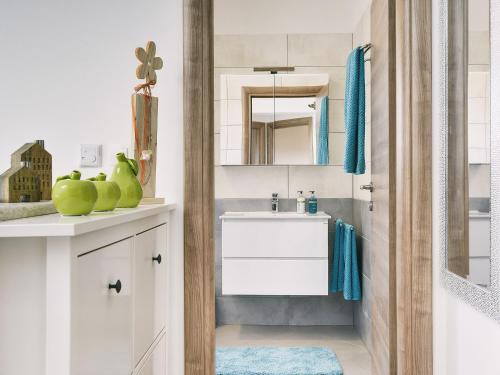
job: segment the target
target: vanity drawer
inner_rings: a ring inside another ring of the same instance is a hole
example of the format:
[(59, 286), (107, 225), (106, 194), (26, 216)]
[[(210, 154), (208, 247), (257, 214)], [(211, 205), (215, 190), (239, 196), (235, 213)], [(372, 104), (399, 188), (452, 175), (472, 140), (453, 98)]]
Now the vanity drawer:
[[(122, 375), (130, 374), (132, 370), (132, 293), (131, 260), (133, 245), (133, 239), (129, 238), (100, 249), (81, 255), (77, 258), (75, 274), (74, 319), (75, 334), (73, 340), (75, 361), (73, 366), (76, 375), (107, 375), (111, 374)], [(110, 284), (115, 285), (115, 289), (110, 289)]]
[(224, 220), (222, 226), (222, 257), (239, 258), (309, 258), (328, 257), (328, 220), (290, 220), (281, 219), (277, 220)]
[(328, 295), (328, 258), (323, 259), (223, 259), (222, 270), (222, 294), (227, 295)]
[(134, 284), (134, 363), (137, 364), (141, 359), (165, 326), (166, 308), (166, 250), (167, 232), (166, 225), (162, 225), (139, 234), (135, 237), (134, 254), (134, 273), (135, 277)]

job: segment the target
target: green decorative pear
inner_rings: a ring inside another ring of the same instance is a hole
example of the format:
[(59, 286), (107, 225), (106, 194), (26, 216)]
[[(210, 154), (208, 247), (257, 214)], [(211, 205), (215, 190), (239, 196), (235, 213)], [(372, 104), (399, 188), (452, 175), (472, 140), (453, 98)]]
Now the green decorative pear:
[(63, 215), (71, 216), (88, 215), (93, 209), (98, 197), (97, 190), (92, 182), (85, 180), (80, 180), (81, 174), (79, 171), (75, 170), (69, 175), (58, 177), (55, 185), (52, 190), (52, 199), (57, 211)]
[(123, 208), (136, 208), (142, 198), (143, 194), (142, 188), (140, 183), (136, 176), (138, 172), (138, 163), (133, 159), (129, 159), (122, 153), (118, 153), (116, 156), (118, 162), (114, 168), (110, 181), (116, 182), (121, 190), (121, 196), (116, 207)]
[(121, 196), (121, 192), (120, 188), (116, 182), (112, 181), (106, 181), (106, 174), (100, 173), (95, 177), (88, 179), (92, 181), (96, 188), (97, 189), (98, 197), (94, 207), (94, 211), (111, 211), (115, 209), (119, 200)]

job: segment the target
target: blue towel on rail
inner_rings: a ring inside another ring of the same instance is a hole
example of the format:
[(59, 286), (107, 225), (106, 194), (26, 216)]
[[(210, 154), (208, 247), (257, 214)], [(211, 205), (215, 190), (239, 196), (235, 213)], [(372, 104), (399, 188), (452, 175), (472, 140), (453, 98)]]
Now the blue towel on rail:
[(345, 145), (344, 170), (348, 173), (353, 173), (357, 175), (365, 173), (365, 84), (364, 61), (364, 53), (362, 48), (358, 47), (352, 51), (348, 58), (346, 70), (345, 99), (344, 107), (345, 123)]
[(344, 223), (342, 220), (338, 219), (336, 223), (336, 232), (333, 257), (331, 292), (336, 292), (343, 291), (344, 300), (361, 300), (361, 295), (360, 277), (358, 265), (356, 239), (356, 231), (352, 225)]
[(329, 114), (328, 116), (329, 110), (328, 106), (329, 104), (329, 100), (328, 96), (324, 96), (321, 102), (320, 113), (320, 122), (318, 135), (317, 154), (317, 165), (328, 165), (329, 163)]

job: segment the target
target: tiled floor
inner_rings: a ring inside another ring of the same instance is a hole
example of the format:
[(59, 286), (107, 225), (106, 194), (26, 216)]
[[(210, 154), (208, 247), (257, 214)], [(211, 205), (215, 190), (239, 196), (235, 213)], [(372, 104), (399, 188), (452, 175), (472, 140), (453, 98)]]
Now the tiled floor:
[(333, 350), (336, 354), (344, 370), (344, 375), (370, 375), (370, 355), (355, 329), (350, 326), (255, 326), (226, 325), (217, 328), (216, 333), (216, 342), (217, 346), (318, 346), (327, 347)]

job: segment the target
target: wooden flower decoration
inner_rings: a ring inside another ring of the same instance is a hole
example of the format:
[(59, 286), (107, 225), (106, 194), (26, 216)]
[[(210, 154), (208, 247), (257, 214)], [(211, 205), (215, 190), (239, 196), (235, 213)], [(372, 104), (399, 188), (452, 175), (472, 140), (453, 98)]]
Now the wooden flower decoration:
[(136, 70), (136, 75), (138, 79), (146, 79), (146, 83), (154, 85), (156, 81), (157, 76), (155, 71), (161, 69), (163, 65), (163, 60), (159, 57), (155, 57), (156, 51), (156, 45), (152, 40), (147, 43), (146, 49), (139, 47), (135, 49), (135, 54), (137, 58), (141, 63)]

